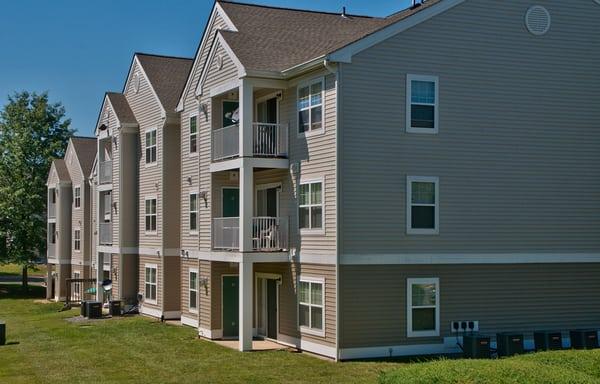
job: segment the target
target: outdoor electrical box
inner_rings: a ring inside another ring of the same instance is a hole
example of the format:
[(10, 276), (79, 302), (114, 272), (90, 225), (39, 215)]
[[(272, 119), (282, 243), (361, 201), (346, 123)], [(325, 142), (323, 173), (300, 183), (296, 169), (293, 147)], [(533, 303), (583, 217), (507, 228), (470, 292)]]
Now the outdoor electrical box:
[(463, 351), (466, 358), (482, 359), (486, 359), (490, 358), (490, 337), (476, 334), (469, 334), (463, 336)]
[(587, 349), (598, 348), (598, 332), (595, 330), (571, 330), (570, 335), (571, 347), (577, 349)]
[(6, 325), (4, 322), (0, 322), (0, 345), (5, 345), (6, 341)]
[(121, 316), (121, 301), (117, 300), (111, 300), (109, 303), (109, 314), (112, 316)]
[(101, 318), (102, 314), (102, 303), (97, 301), (87, 301), (86, 304), (87, 307), (86, 310), (87, 317), (91, 319), (96, 318)]
[(516, 355), (524, 353), (524, 345), (523, 334), (506, 332), (504, 333), (499, 333), (496, 335), (497, 349), (497, 353), (499, 357)]
[(562, 333), (559, 331), (535, 331), (534, 335), (535, 351), (558, 350), (562, 349)]

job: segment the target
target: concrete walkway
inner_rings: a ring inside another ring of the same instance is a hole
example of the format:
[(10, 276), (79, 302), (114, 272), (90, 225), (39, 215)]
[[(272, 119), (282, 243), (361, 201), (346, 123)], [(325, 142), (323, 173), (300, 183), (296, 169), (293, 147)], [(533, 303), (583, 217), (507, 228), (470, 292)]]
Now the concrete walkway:
[[(265, 340), (253, 340), (252, 345), (252, 351), (259, 351), (282, 350), (286, 350), (291, 348), (271, 341)], [(237, 350), (239, 345), (239, 340), (211, 340), (215, 343), (223, 346), (229, 348)]]

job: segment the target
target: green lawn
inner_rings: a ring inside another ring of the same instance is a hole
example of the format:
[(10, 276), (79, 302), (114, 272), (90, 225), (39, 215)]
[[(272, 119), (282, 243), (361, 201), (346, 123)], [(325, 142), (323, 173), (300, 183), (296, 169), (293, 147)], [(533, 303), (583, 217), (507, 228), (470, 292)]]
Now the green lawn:
[(283, 383), (409, 383), (600, 383), (600, 351), (571, 351), (531, 354), (515, 358), (499, 360), (437, 360), (419, 363), (391, 362), (355, 362), (335, 363), (305, 354), (285, 351), (242, 353), (196, 338), (193, 328), (164, 324), (139, 316), (82, 323), (67, 322), (67, 318), (75, 316), (78, 311), (58, 312), (61, 304), (34, 303), (34, 299), (43, 296), (43, 287), (33, 286), (29, 297), (24, 297), (18, 284), (0, 284), (0, 319), (7, 322), (7, 346), (0, 346), (0, 383), (99, 383), (116, 382), (139, 383)]
[[(22, 272), (22, 267), (16, 264), (0, 264), (0, 275), (9, 275), (20, 276)], [(35, 276), (44, 277), (46, 274), (46, 265), (38, 265), (34, 267), (30, 267), (28, 270), (28, 276)]]

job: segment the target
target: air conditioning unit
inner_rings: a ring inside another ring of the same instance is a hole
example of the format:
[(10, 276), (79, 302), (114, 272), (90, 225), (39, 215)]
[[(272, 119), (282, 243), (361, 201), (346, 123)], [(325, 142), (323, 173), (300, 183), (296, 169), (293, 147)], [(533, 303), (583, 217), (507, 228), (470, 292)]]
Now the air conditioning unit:
[(87, 301), (86, 304), (87, 308), (86, 309), (87, 317), (90, 319), (94, 319), (101, 318), (102, 316), (102, 303), (97, 301)]
[(119, 316), (121, 316), (121, 301), (119, 300), (111, 300), (109, 303), (109, 314), (114, 317)]
[(535, 351), (558, 350), (562, 349), (562, 333), (559, 331), (535, 331), (534, 335)]
[(577, 349), (587, 349), (598, 348), (598, 330), (571, 330), (570, 335), (571, 347)]
[(464, 336), (463, 337), (463, 351), (466, 358), (482, 359), (486, 358), (490, 358), (490, 337), (476, 334), (469, 334)]
[(499, 357), (507, 356), (511, 356), (524, 353), (524, 341), (523, 334), (507, 332), (502, 333), (497, 333), (496, 337), (497, 347), (497, 352)]

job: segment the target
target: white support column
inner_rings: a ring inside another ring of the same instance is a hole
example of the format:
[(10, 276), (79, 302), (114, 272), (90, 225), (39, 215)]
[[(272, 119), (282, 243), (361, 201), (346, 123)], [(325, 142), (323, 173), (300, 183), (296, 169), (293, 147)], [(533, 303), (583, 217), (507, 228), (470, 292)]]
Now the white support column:
[(252, 351), (253, 326), (252, 323), (253, 315), (252, 303), (253, 281), (253, 264), (254, 263), (242, 260), (239, 264), (239, 351)]
[(96, 260), (96, 301), (103, 302), (103, 292), (104, 294), (102, 283), (103, 283), (104, 269), (104, 252), (96, 252), (97, 255)]
[(239, 192), (240, 198), (239, 217), (239, 248), (240, 252), (248, 252), (252, 251), (252, 227), (253, 205), (253, 189), (254, 185), (253, 176), (253, 166), (249, 164), (248, 165), (246, 160), (242, 159), (239, 175)]
[(240, 157), (251, 157), (253, 154), (252, 144), (253, 130), (252, 124), (253, 118), (253, 84), (247, 79), (240, 79), (239, 92), (239, 117), (240, 121), (239, 134), (239, 145)]

